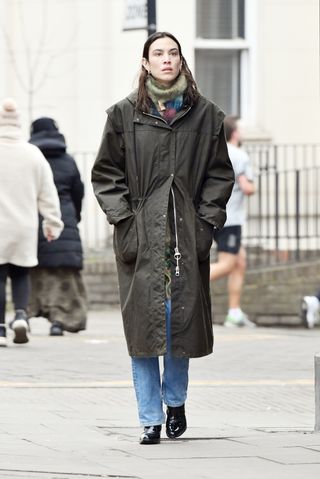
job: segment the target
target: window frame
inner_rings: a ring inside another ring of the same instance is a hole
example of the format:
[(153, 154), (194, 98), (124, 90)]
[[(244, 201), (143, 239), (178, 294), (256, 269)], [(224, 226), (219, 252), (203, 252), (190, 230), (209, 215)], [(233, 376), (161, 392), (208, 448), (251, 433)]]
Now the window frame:
[[(239, 106), (240, 111), (233, 113), (238, 113), (242, 118), (246, 118), (251, 124), (256, 118), (254, 104), (255, 106), (256, 91), (254, 87), (255, 83), (255, 53), (256, 49), (253, 39), (256, 38), (256, 31), (254, 27), (256, 23), (256, 8), (257, 10), (256, 0), (245, 0), (244, 21), (244, 38), (224, 39), (207, 39), (196, 37), (196, 29), (195, 27), (194, 50), (194, 58), (199, 50), (225, 51), (229, 50), (238, 51), (240, 55), (240, 71), (239, 76), (240, 84), (239, 93), (240, 97)], [(194, 0), (194, 11), (196, 16), (197, 0)]]

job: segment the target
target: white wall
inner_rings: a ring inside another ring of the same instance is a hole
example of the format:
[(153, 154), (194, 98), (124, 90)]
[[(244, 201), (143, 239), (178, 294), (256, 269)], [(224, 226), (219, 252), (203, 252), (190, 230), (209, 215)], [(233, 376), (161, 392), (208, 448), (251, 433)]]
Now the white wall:
[[(0, 13), (11, 39), (20, 75), (26, 84), (28, 77), (26, 45), (30, 46), (30, 55), (34, 59), (38, 51), (41, 60), (35, 76), (39, 79), (45, 72), (45, 80), (41, 88), (35, 92), (33, 118), (43, 115), (53, 116), (57, 120), (66, 136), (70, 150), (87, 151), (96, 151), (99, 143), (106, 116), (105, 109), (129, 93), (134, 87), (139, 71), (143, 44), (147, 35), (146, 31), (122, 31), (124, 0), (19, 0), (0, 0)], [(252, 129), (264, 133), (276, 142), (319, 142), (320, 111), (319, 106), (319, 29), (318, 0), (247, 0), (248, 11), (251, 50), (248, 55), (248, 75), (244, 77), (245, 119)], [(194, 70), (195, 20), (195, 0), (157, 0), (157, 13), (158, 29), (170, 31), (180, 40), (184, 54), (192, 71)], [(17, 97), (22, 113), (26, 136), (28, 132), (28, 95), (22, 88), (10, 64), (5, 42), (1, 36), (0, 47), (0, 99), (8, 95)], [(44, 5), (48, 7), (48, 15), (41, 18)], [(46, 25), (46, 35), (41, 39), (42, 25)], [(22, 7), (23, 25), (20, 16), (19, 3)]]
[(257, 65), (257, 122), (265, 131), (270, 132), (274, 142), (319, 142), (320, 138), (319, 75), (319, 5), (318, 0), (264, 0), (258, 2), (258, 17), (259, 23), (257, 43), (258, 56)]
[[(4, 46), (4, 41), (3, 37), (0, 37), (0, 73), (0, 85), (0, 91), (1, 93), (5, 91), (6, 90), (5, 71), (5, 64), (6, 58)], [(0, 3), (0, 19), (2, 19), (6, 18), (6, 7), (5, 3), (1, 0)], [(0, 34), (1, 36), (1, 32), (0, 30)], [(0, 97), (1, 99), (1, 94)]]

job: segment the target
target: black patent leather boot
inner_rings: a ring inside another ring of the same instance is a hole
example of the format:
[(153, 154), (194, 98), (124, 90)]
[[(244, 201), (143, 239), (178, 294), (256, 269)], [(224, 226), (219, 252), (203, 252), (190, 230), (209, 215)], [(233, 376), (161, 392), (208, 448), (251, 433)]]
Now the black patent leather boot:
[(168, 406), (167, 409), (166, 432), (168, 438), (173, 439), (180, 437), (187, 429), (187, 423), (185, 413), (185, 409), (184, 405), (177, 407), (172, 407)]
[(144, 427), (144, 430), (140, 437), (140, 444), (158, 444), (160, 443), (161, 425), (156, 425), (154, 426), (148, 426)]

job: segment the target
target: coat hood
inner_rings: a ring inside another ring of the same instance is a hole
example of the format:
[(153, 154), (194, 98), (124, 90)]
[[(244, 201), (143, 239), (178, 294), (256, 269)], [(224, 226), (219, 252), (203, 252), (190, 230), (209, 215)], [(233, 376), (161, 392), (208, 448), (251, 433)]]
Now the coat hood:
[(46, 157), (49, 156), (49, 157), (58, 156), (66, 152), (66, 144), (64, 136), (58, 131), (41, 131), (31, 135), (29, 142), (37, 146)]

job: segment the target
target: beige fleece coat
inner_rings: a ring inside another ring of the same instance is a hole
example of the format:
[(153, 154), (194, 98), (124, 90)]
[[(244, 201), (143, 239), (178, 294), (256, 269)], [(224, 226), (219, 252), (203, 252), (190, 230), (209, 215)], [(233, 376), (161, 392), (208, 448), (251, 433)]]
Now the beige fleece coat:
[(0, 126), (0, 265), (9, 263), (24, 267), (31, 267), (37, 265), (38, 217), (39, 212), (44, 218), (42, 226), (46, 237), (49, 227), (55, 239), (59, 236), (63, 228), (58, 195), (55, 186), (51, 169), (47, 161), (38, 148), (21, 139), (20, 128), (13, 126)]

